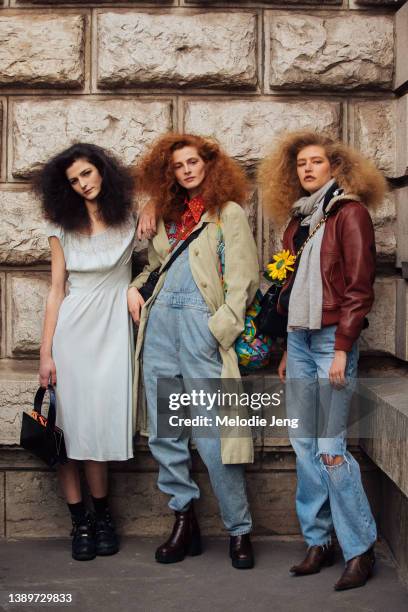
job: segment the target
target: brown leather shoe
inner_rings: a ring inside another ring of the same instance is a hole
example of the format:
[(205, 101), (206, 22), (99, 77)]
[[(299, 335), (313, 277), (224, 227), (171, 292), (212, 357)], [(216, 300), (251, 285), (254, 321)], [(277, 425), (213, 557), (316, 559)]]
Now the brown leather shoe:
[(165, 543), (158, 547), (155, 554), (156, 561), (160, 563), (175, 563), (183, 560), (188, 553), (192, 556), (200, 555), (202, 551), (200, 530), (198, 524), (194, 511), (193, 502), (189, 508), (186, 512), (175, 512), (175, 521), (171, 535)]
[(305, 558), (301, 563), (290, 568), (290, 572), (297, 576), (314, 574), (319, 573), (322, 567), (332, 566), (334, 562), (334, 546), (332, 544), (324, 546), (316, 545), (309, 547)]
[(372, 547), (364, 553), (353, 558), (347, 562), (345, 569), (341, 577), (334, 586), (334, 589), (338, 591), (350, 589), (364, 586), (368, 579), (371, 577), (375, 563), (375, 559), (374, 548)]
[(232, 562), (232, 566), (237, 569), (250, 569), (254, 567), (254, 556), (249, 534), (243, 534), (245, 535), (230, 536), (230, 555)]

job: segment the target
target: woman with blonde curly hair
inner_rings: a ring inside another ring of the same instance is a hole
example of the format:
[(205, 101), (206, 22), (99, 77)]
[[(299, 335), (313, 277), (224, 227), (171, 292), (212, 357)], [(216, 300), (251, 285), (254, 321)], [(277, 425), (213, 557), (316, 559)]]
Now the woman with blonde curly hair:
[[(169, 507), (175, 512), (175, 522), (170, 538), (156, 550), (156, 560), (161, 563), (171, 563), (183, 560), (186, 554), (201, 554), (200, 533), (192, 502), (200, 496), (199, 488), (190, 475), (189, 435), (161, 432), (158, 420), (158, 381), (163, 378), (170, 379), (173, 399), (182, 392), (192, 392), (192, 379), (240, 378), (234, 342), (244, 326), (245, 310), (252, 300), (258, 286), (259, 273), (256, 247), (244, 210), (237, 202), (244, 203), (247, 193), (247, 182), (244, 173), (236, 163), (224, 153), (216, 142), (199, 136), (171, 133), (161, 137), (141, 159), (136, 169), (137, 190), (153, 203), (158, 218), (157, 233), (148, 245), (149, 264), (131, 284), (128, 295), (129, 309), (139, 328), (136, 351), (135, 390), (139, 390), (139, 368), (143, 360), (143, 378), (147, 402), (148, 428), (145, 415), (138, 415), (141, 428), (149, 431), (149, 446), (159, 465), (158, 487), (170, 497)], [(252, 524), (245, 489), (244, 463), (253, 461), (252, 437), (220, 437), (214, 429), (201, 438), (193, 427), (191, 436), (208, 470), (211, 483), (219, 504), (224, 524), (230, 535), (230, 554), (233, 566), (238, 569), (251, 568), (254, 562), (249, 535)], [(155, 269), (162, 270), (151, 296), (146, 295), (146, 281)], [(215, 420), (214, 409), (200, 405), (190, 417), (197, 415)]]
[(303, 534), (308, 545), (307, 555), (303, 562), (292, 567), (291, 572), (297, 576), (318, 573), (322, 567), (333, 564), (334, 550), (330, 535), (335, 530), (346, 564), (344, 572), (335, 585), (336, 591), (363, 586), (372, 573), (375, 560), (373, 547), (377, 536), (375, 522), (361, 482), (359, 465), (346, 448), (346, 435), (348, 411), (357, 373), (358, 339), (374, 300), (373, 286), (375, 274), (375, 246), (373, 226), (368, 210), (381, 202), (385, 192), (385, 179), (373, 165), (356, 151), (323, 135), (312, 132), (288, 133), (281, 138), (273, 152), (261, 165), (259, 176), (263, 188), (265, 208), (278, 223), (289, 221), (283, 236), (283, 248), (296, 255), (295, 270), (282, 288), (278, 303), (278, 312), (288, 317), (287, 346), (278, 369), (281, 380), (287, 378), (286, 391), (287, 412), (300, 420), (299, 434), (290, 438), (297, 457), (297, 484), (296, 507)]

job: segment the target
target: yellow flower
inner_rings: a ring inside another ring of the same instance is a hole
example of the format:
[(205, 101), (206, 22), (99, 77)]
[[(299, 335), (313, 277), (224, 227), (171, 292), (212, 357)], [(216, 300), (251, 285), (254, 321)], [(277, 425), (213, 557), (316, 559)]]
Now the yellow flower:
[(267, 265), (266, 269), (269, 277), (272, 280), (277, 280), (282, 281), (286, 279), (288, 271), (294, 272), (294, 268), (292, 267), (295, 262), (296, 257), (293, 255), (291, 255), (289, 250), (283, 250), (277, 253), (273, 256), (274, 262)]

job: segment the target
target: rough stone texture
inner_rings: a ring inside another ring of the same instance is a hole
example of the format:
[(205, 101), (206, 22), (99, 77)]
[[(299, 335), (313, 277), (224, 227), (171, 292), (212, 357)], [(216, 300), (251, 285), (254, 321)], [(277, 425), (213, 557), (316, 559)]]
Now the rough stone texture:
[(0, 16), (0, 38), (2, 42), (0, 49), (0, 85), (7, 86), (46, 87), (44, 86), (77, 88), (83, 86), (84, 76), (84, 49), (85, 17), (81, 15), (55, 15), (30, 13), (28, 14)]
[(48, 241), (44, 234), (45, 223), (42, 218), (40, 204), (31, 191), (11, 190), (0, 189), (0, 207), (1, 211), (0, 222), (0, 263), (4, 264), (21, 265), (49, 261), (50, 253)]
[(408, 63), (406, 59), (407, 57), (408, 41), (408, 3), (405, 3), (396, 14), (395, 19), (396, 44), (395, 55), (395, 72), (394, 87), (396, 89), (404, 85), (408, 82)]
[(392, 277), (388, 278), (384, 277), (376, 280), (374, 288), (375, 292), (375, 301), (372, 311), (368, 314), (369, 327), (362, 332), (360, 342), (360, 351), (382, 351), (395, 355), (396, 325), (396, 279)]
[(4, 497), (5, 477), (4, 473), (0, 472), (0, 538), (4, 537), (5, 535), (5, 526), (4, 505), (5, 502)]
[[(66, 536), (69, 531), (69, 519), (63, 499), (59, 492), (55, 472), (7, 471), (6, 479), (7, 537), (27, 537)], [(168, 498), (157, 489), (157, 471), (153, 472), (123, 472), (110, 474), (111, 490), (110, 497), (113, 511), (117, 518), (118, 530), (126, 535), (163, 536), (168, 534), (172, 527), (174, 516), (167, 506)], [(296, 477), (294, 471), (285, 473), (275, 472), (247, 474), (248, 494), (254, 518), (254, 529), (257, 534), (299, 534), (299, 528), (294, 505), (294, 496), (296, 485)], [(211, 489), (207, 473), (195, 472), (193, 476), (201, 491), (201, 497), (196, 507), (202, 533), (206, 535), (225, 535), (225, 530), (220, 517), (218, 503)]]
[(407, 378), (381, 378), (366, 380), (365, 385), (367, 389), (367, 399), (375, 408), (365, 417), (366, 425), (366, 435), (361, 440), (361, 446), (369, 456), (399, 488), (404, 494), (408, 496), (408, 447), (407, 443), (408, 429), (408, 414), (406, 396), (407, 398), (408, 383)]
[(117, 155), (127, 164), (131, 164), (149, 143), (159, 135), (172, 127), (171, 103), (167, 101), (157, 101), (126, 99), (75, 99), (69, 98), (53, 100), (30, 99), (14, 100), (11, 111), (12, 117), (12, 151), (10, 171), (13, 178), (28, 178), (33, 171), (44, 163), (48, 158), (76, 141), (85, 141), (94, 143), (107, 148)]
[(396, 101), (396, 132), (397, 136), (396, 141), (396, 176), (401, 177), (408, 174), (408, 93)]
[[(27, 453), (9, 449), (9, 464), (2, 462), (2, 469), (6, 474), (7, 537), (45, 537), (66, 536), (69, 531), (69, 518), (59, 491), (55, 473), (48, 471), (35, 458), (27, 465)], [(149, 459), (149, 453), (136, 451), (135, 458), (124, 465), (112, 464), (110, 479), (110, 500), (120, 533), (128, 535), (161, 536), (168, 535), (173, 523), (173, 514), (167, 506), (168, 498), (157, 489), (157, 465)], [(266, 453), (266, 457), (275, 456), (268, 470), (247, 471), (248, 496), (254, 521), (254, 533), (266, 535), (299, 535), (299, 527), (294, 504), (296, 484), (295, 462), (293, 450), (277, 450)], [(194, 451), (193, 456), (193, 477), (201, 489), (201, 497), (195, 505), (202, 533), (206, 535), (225, 535), (217, 501), (212, 491), (207, 472)], [(376, 515), (378, 506), (377, 491), (377, 473), (375, 467), (357, 452), (356, 458), (361, 465), (364, 484)], [(24, 462), (11, 458), (12, 453), (26, 456)]]
[(285, 227), (277, 228), (272, 219), (264, 213), (263, 218), (263, 256), (262, 263), (264, 268), (269, 263), (270, 263), (274, 254), (282, 248), (282, 240), (284, 229)]
[(274, 145), (274, 140), (282, 131), (308, 128), (323, 131), (335, 137), (340, 135), (340, 119), (341, 111), (340, 104), (323, 101), (305, 101), (301, 102), (289, 101), (281, 102), (266, 100), (244, 100), (240, 101), (232, 100), (224, 101), (190, 100), (185, 105), (184, 129), (188, 132), (193, 132), (215, 137), (219, 140), (229, 154), (244, 164), (251, 166), (257, 163), (268, 151)]
[(397, 218), (397, 266), (401, 266), (402, 262), (408, 262), (408, 242), (407, 238), (408, 234), (408, 186), (395, 190)]
[(204, 13), (192, 15), (184, 14), (157, 14), (126, 12), (116, 13), (106, 12), (98, 14), (98, 85), (102, 88), (142, 86), (147, 87), (155, 86), (174, 87), (192, 86), (239, 89), (255, 89), (257, 84), (256, 31), (257, 25), (256, 15), (249, 13)]
[(16, 273), (9, 275), (7, 290), (7, 304), (8, 352), (9, 356), (25, 355), (29, 356), (39, 351), (45, 307), (50, 278), (49, 273)]
[(398, 565), (402, 575), (408, 576), (408, 548), (406, 544), (408, 540), (408, 497), (404, 495), (396, 485), (386, 475), (382, 474), (382, 484), (381, 491), (383, 500), (387, 500), (383, 504), (381, 516), (380, 529), (388, 544)]
[(12, 445), (19, 444), (22, 414), (23, 410), (29, 412), (32, 408), (34, 394), (38, 387), (38, 376), (37, 373), (31, 379), (21, 380), (0, 379), (0, 445)]
[(380, 207), (376, 210), (372, 212), (372, 216), (375, 232), (377, 255), (378, 261), (395, 261), (397, 223), (396, 222), (396, 198), (394, 193), (389, 193)]
[(354, 144), (362, 153), (374, 161), (379, 168), (390, 178), (398, 176), (397, 170), (396, 149), (396, 135), (395, 102), (392, 100), (377, 100), (375, 101), (364, 101), (355, 103), (354, 108)]
[(401, 279), (397, 279), (397, 292), (396, 315), (396, 356), (405, 361), (408, 361), (408, 281)]
[(270, 45), (269, 85), (274, 88), (296, 89), (300, 88), (315, 89), (327, 88), (334, 89), (388, 89), (392, 87), (393, 65), (393, 18), (386, 16), (363, 15), (343, 16), (336, 15), (323, 17), (294, 14), (281, 15), (271, 12), (266, 15), (267, 28), (270, 27), (270, 37), (266, 38)]
[(58, 490), (57, 478), (55, 473), (45, 472), (18, 471), (14, 472), (10, 471), (6, 475), (6, 507), (7, 519), (6, 528), (8, 537), (43, 537), (47, 535), (52, 535), (56, 537), (68, 536), (70, 529), (70, 521), (65, 502)]

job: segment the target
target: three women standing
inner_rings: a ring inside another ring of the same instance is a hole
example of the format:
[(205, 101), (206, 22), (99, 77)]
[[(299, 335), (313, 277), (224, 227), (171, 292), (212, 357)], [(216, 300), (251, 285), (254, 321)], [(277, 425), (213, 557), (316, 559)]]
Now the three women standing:
[[(156, 559), (163, 564), (182, 560), (186, 554), (199, 554), (201, 550), (200, 534), (192, 502), (200, 496), (200, 490), (190, 474), (191, 459), (188, 436), (162, 437), (157, 426), (157, 382), (162, 378), (173, 379), (175, 391), (188, 390), (192, 379), (236, 378), (240, 377), (234, 342), (244, 326), (245, 311), (255, 295), (259, 280), (256, 246), (244, 211), (236, 201), (244, 202), (247, 186), (244, 172), (213, 141), (197, 136), (182, 134), (170, 134), (161, 138), (140, 161), (137, 170), (137, 189), (154, 202), (159, 220), (157, 234), (149, 243), (149, 264), (133, 282), (129, 291), (129, 308), (135, 321), (140, 322), (136, 350), (136, 374), (135, 389), (139, 391), (138, 368), (142, 367), (148, 414), (139, 417), (141, 428), (149, 431), (149, 446), (159, 465), (158, 487), (170, 497), (169, 507), (175, 512), (174, 528), (168, 540), (156, 550)], [(253, 566), (253, 555), (249, 537), (252, 525), (245, 488), (244, 463), (253, 461), (253, 447), (250, 431), (246, 437), (222, 438), (215, 427), (211, 436), (192, 438), (208, 470), (212, 486), (220, 507), (223, 522), (230, 535), (230, 555), (235, 568), (249, 568)], [(199, 234), (160, 277), (152, 296), (143, 309), (144, 301), (139, 291), (151, 272), (164, 264), (189, 235), (200, 230)]]
[[(135, 221), (132, 214), (132, 195), (133, 181), (128, 171), (104, 150), (95, 145), (77, 144), (51, 159), (37, 177), (37, 188), (42, 201), (44, 215), (50, 223), (47, 231), (51, 249), (52, 281), (47, 302), (40, 356), (40, 383), (44, 388), (50, 382), (56, 384), (57, 424), (64, 432), (69, 462), (58, 467), (58, 475), (72, 518), (73, 526), (72, 557), (78, 560), (89, 560), (97, 556), (117, 553), (119, 546), (107, 501), (108, 487), (107, 461), (121, 461), (133, 457), (132, 406), (132, 380), (133, 336), (132, 323), (127, 310), (127, 292), (131, 274), (131, 262), (135, 230)], [(82, 500), (78, 461), (83, 461), (85, 473), (92, 497), (95, 514), (88, 513)]]
[[(299, 418), (309, 435), (290, 439), (297, 456), (297, 512), (308, 547), (306, 559), (290, 570), (297, 575), (313, 574), (333, 562), (332, 533), (335, 529), (347, 566), (335, 588), (341, 590), (364, 585), (373, 570), (376, 528), (362, 484), (358, 464), (346, 448), (347, 415), (357, 371), (358, 338), (374, 299), (375, 251), (373, 226), (367, 208), (382, 201), (386, 183), (380, 173), (356, 152), (324, 136), (306, 132), (286, 135), (278, 144), (274, 154), (264, 161), (260, 175), (266, 204), (275, 220), (292, 217), (284, 234), (283, 247), (298, 256), (295, 271), (281, 291), (278, 310), (288, 315), (288, 343), (278, 371), (282, 380), (287, 376), (287, 416)], [(175, 511), (174, 529), (167, 541), (156, 550), (157, 562), (171, 563), (201, 552), (200, 533), (192, 502), (201, 494), (190, 473), (189, 439), (185, 436), (170, 438), (160, 436), (157, 427), (157, 380), (171, 378), (177, 390), (187, 390), (192, 379), (240, 378), (233, 342), (243, 329), (245, 312), (258, 287), (258, 264), (255, 244), (243, 210), (235, 201), (244, 201), (248, 184), (241, 169), (211, 140), (184, 134), (170, 134), (161, 138), (137, 164), (137, 190), (152, 199), (158, 219), (158, 233), (149, 243), (149, 264), (130, 286), (127, 299), (132, 318), (140, 324), (136, 349), (135, 391), (137, 396), (143, 378), (148, 412), (137, 415), (139, 428), (149, 432), (149, 446), (159, 465), (159, 488), (170, 496), (169, 507)], [(58, 373), (57, 393), (60, 421), (66, 435), (69, 464), (58, 469), (74, 522), (73, 558), (81, 559), (116, 552), (119, 546), (106, 503), (107, 485), (106, 461), (132, 457), (131, 420), (131, 329), (125, 309), (134, 231), (128, 174), (99, 147), (76, 145), (50, 161), (41, 175), (40, 188), (47, 218), (55, 224), (49, 231), (52, 254), (52, 286), (47, 306), (41, 354), (40, 378), (43, 386)], [(245, 489), (244, 464), (253, 460), (252, 437), (225, 438), (216, 431), (212, 437), (192, 437), (206, 466), (230, 540), (230, 554), (234, 568), (252, 568), (254, 561), (249, 535), (252, 525)], [(81, 498), (76, 460), (83, 460), (96, 511), (96, 523), (86, 514)], [(146, 305), (139, 291), (152, 271), (164, 266), (173, 255), (172, 265), (161, 275)], [(328, 425), (324, 436), (314, 429), (315, 410), (320, 399)], [(71, 291), (66, 297), (64, 286), (67, 273)], [(179, 248), (195, 233), (187, 249)]]
[[(373, 225), (367, 209), (381, 203), (385, 190), (385, 180), (372, 164), (355, 151), (322, 135), (311, 132), (300, 132), (287, 135), (279, 141), (273, 154), (264, 161), (260, 173), (267, 208), (274, 219), (282, 221), (291, 217), (283, 237), (283, 247), (293, 254), (298, 253), (295, 271), (281, 290), (278, 306), (279, 313), (288, 315), (287, 347), (279, 367), (279, 374), (282, 380), (286, 377), (287, 416), (299, 418), (303, 433), (290, 439), (297, 456), (297, 513), (308, 548), (305, 560), (290, 569), (295, 575), (318, 573), (322, 567), (333, 563), (334, 548), (331, 539), (334, 528), (347, 565), (334, 589), (341, 590), (362, 586), (371, 575), (375, 560), (373, 547), (377, 537), (376, 526), (361, 481), (359, 465), (347, 449), (346, 442), (348, 411), (357, 373), (358, 339), (374, 300), (373, 284), (375, 275), (375, 246)], [(325, 422), (325, 430), (320, 431), (321, 416)]]

